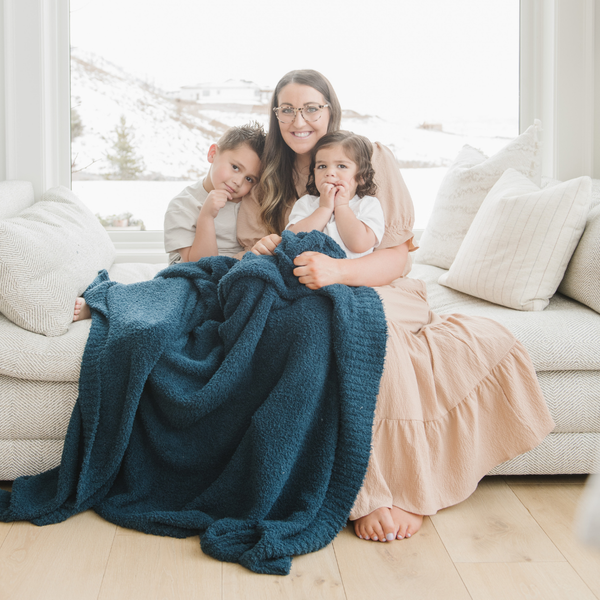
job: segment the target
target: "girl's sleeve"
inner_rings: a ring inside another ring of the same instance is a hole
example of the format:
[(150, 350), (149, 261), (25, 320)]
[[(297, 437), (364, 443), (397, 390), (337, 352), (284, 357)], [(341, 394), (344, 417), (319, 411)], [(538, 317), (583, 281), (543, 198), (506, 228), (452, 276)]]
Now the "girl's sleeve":
[(382, 240), (377, 249), (383, 249), (401, 245), (408, 241), (410, 253), (418, 248), (413, 243), (414, 206), (408, 190), (401, 175), (396, 159), (390, 150), (379, 142), (375, 142), (372, 162), (375, 173), (375, 182), (377, 186), (377, 197), (381, 204), (385, 218), (385, 232)]
[(286, 229), (307, 217), (311, 215), (320, 204), (313, 202), (314, 196), (305, 195), (296, 201), (288, 218), (288, 222), (286, 226)]
[(374, 246), (374, 249), (378, 247), (382, 241), (385, 234), (385, 217), (382, 209), (381, 204), (377, 198), (370, 196), (365, 196), (362, 200), (357, 214), (357, 218), (371, 229), (376, 236), (377, 242)]

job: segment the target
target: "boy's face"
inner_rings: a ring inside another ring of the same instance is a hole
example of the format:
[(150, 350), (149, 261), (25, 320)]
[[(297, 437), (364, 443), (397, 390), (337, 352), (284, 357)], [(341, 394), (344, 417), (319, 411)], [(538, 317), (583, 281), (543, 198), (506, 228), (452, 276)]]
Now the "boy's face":
[(315, 158), (315, 184), (320, 193), (322, 190), (322, 186), (327, 183), (335, 185), (342, 181), (348, 184), (348, 188), (350, 191), (350, 198), (355, 195), (357, 186), (356, 177), (358, 170), (358, 166), (346, 153), (341, 145), (335, 145), (319, 149)]
[(257, 183), (260, 170), (260, 161), (257, 155), (248, 144), (243, 144), (231, 150), (220, 151), (215, 143), (210, 148), (208, 154), (208, 161), (211, 165), (204, 187), (206, 191), (221, 190), (228, 192), (233, 200), (238, 200), (249, 193), (253, 186)]

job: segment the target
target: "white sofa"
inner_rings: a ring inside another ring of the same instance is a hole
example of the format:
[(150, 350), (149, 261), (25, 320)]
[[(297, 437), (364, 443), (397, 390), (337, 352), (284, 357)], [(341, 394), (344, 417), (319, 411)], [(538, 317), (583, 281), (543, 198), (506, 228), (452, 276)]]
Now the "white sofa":
[[(539, 447), (495, 468), (493, 474), (553, 474), (588, 473), (592, 470), (597, 449), (600, 445), (600, 314), (588, 307), (557, 293), (544, 311), (523, 312), (499, 306), (440, 285), (436, 282), (443, 270), (429, 265), (415, 263), (411, 276), (426, 280), (431, 306), (439, 313), (458, 312), (489, 317), (502, 323), (521, 340), (531, 355), (544, 395), (557, 426)], [(91, 321), (70, 324), (63, 335), (48, 336), (30, 331), (14, 323), (4, 314), (0, 314), (0, 480), (12, 480), (18, 476), (35, 474), (56, 466), (60, 460), (63, 441), (72, 408), (77, 398), (80, 365)], [(109, 267), (110, 279), (127, 283), (151, 278), (166, 265), (120, 263)], [(0, 183), (0, 224), (33, 204), (33, 192), (20, 189), (18, 202), (2, 194), (2, 189), (13, 182)], [(596, 181), (593, 204), (600, 204), (600, 181)], [(5, 282), (0, 264), (0, 296)]]

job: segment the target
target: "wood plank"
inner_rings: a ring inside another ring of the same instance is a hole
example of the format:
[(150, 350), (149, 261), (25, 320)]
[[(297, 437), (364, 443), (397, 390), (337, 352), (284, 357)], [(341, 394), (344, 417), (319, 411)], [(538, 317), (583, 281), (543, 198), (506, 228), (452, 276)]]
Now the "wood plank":
[(0, 523), (0, 549), (2, 546), (4, 541), (8, 535), (10, 530), (12, 526), (12, 523)]
[(98, 600), (170, 600), (221, 599), (222, 564), (201, 552), (198, 536), (182, 539), (149, 535), (137, 531), (119, 528), (116, 535)]
[(568, 563), (543, 563), (459, 563), (457, 567), (470, 593), (473, 600), (530, 600), (534, 599), (555, 600), (597, 600), (594, 595)]
[(14, 522), (0, 550), (0, 577), (2, 597), (14, 600), (28, 600), (40, 598), (47, 600), (84, 600), (97, 598), (117, 526), (107, 522), (92, 511), (87, 511), (58, 524), (39, 527), (26, 522)]
[(576, 484), (569, 485), (558, 484), (541, 487), (534, 485), (529, 486), (519, 485), (513, 488), (514, 492), (579, 575), (600, 599), (600, 553), (598, 549), (586, 546), (576, 538), (573, 525), (580, 498), (584, 487)]
[(223, 600), (279, 600), (283, 598), (290, 600), (346, 600), (333, 546), (331, 544), (317, 552), (293, 558), (291, 572), (286, 576), (258, 575), (237, 564), (223, 563)]
[(348, 600), (363, 600), (367, 598), (393, 598), (461, 600), (471, 600), (469, 595), (429, 518), (425, 518), (421, 529), (418, 534), (409, 539), (386, 542), (368, 542), (357, 538), (350, 526), (341, 532), (333, 543)]
[(435, 527), (454, 562), (514, 562), (545, 561), (560, 562), (566, 560), (506, 483), (497, 477), (482, 480), (473, 495), (458, 505), (443, 510), (431, 518)]
[[(0, 523), (0, 549), (12, 526), (12, 523)], [(7, 491), (11, 491), (11, 486), (10, 482), (2, 481), (0, 483), (0, 489)]]

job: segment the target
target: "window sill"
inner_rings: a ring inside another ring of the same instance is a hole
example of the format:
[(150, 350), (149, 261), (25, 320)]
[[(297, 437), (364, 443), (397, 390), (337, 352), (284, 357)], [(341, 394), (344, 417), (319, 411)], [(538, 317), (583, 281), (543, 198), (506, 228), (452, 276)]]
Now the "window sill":
[(115, 263), (168, 263), (168, 254), (164, 251), (163, 231), (117, 231), (113, 230), (108, 232), (117, 252)]

